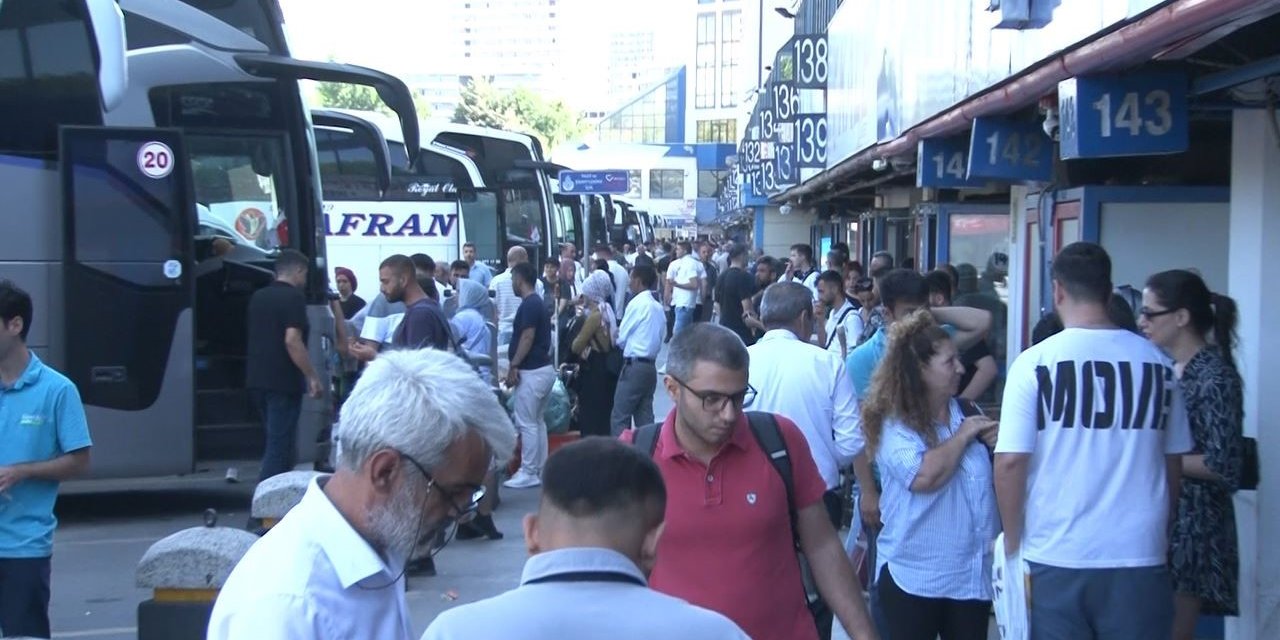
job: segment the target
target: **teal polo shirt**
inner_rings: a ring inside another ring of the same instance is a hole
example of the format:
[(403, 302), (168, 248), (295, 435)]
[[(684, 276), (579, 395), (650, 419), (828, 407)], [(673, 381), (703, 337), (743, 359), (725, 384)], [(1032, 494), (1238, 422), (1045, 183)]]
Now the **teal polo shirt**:
[[(27, 369), (11, 387), (0, 385), (0, 466), (47, 461), (91, 445), (85, 414), (78, 391), (72, 382), (60, 373), (46, 365), (32, 352)], [(57, 523), (54, 511), (59, 483), (55, 481), (29, 479), (15, 485), (0, 497), (0, 558), (38, 558), (51, 556), (54, 531)]]
[[(856, 394), (859, 400), (864, 399), (870, 387), (872, 378), (878, 365), (883, 358), (888, 346), (888, 327), (882, 327), (865, 342), (854, 349), (846, 359), (846, 370), (852, 380)], [(956, 334), (955, 328), (950, 325), (943, 325), (943, 329), (954, 338)]]

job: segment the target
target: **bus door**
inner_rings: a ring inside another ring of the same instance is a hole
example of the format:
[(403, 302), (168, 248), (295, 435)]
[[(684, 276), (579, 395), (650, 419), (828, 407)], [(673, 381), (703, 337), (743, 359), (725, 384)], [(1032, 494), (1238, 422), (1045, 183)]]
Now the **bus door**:
[(194, 267), (193, 226), (196, 211), (183, 136), (174, 130), (88, 127), (67, 127), (61, 133), (64, 232), (64, 373), (77, 385), (95, 428), (95, 474), (113, 476), (113, 469), (101, 465), (126, 464), (129, 475), (157, 475), (187, 472), (193, 467), (194, 355)]

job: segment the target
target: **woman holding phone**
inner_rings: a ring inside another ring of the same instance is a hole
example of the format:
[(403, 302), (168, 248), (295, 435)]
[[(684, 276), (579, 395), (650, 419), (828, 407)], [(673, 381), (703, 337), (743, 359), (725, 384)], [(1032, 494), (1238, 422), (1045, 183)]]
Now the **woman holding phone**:
[(996, 442), (998, 424), (955, 398), (963, 371), (953, 338), (923, 309), (890, 326), (887, 353), (875, 373), (861, 414), (869, 454), (875, 457), (882, 484), (883, 529), (879, 532), (875, 571), (879, 601), (889, 636), (896, 640), (986, 640), (991, 602), (991, 544), (1000, 530), (994, 490), (990, 450)]

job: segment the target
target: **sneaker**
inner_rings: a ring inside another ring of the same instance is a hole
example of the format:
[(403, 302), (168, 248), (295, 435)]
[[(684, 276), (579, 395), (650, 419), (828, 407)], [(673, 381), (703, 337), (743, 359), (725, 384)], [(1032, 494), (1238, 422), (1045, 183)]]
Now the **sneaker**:
[(541, 481), (538, 477), (521, 470), (516, 473), (512, 478), (503, 483), (504, 487), (515, 489), (533, 488), (541, 485)]

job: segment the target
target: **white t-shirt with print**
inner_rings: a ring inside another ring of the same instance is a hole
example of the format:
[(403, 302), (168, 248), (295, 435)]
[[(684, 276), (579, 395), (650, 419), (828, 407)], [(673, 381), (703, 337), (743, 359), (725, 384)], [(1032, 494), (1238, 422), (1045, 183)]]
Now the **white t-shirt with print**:
[[(671, 263), (667, 273), (667, 279), (679, 284), (691, 284), (707, 276), (704, 265), (690, 254), (683, 257)], [(700, 294), (698, 290), (688, 290), (673, 286), (672, 307), (696, 307), (699, 301)]]
[(1002, 405), (997, 453), (1030, 453), (1022, 553), (1027, 560), (1056, 567), (1079, 569), (1149, 567), (1166, 563), (1169, 504), (1166, 455), (1187, 453), (1193, 448), (1184, 402), (1168, 360), (1151, 342), (1129, 331), (1069, 328), (1020, 354), (1009, 369)]

